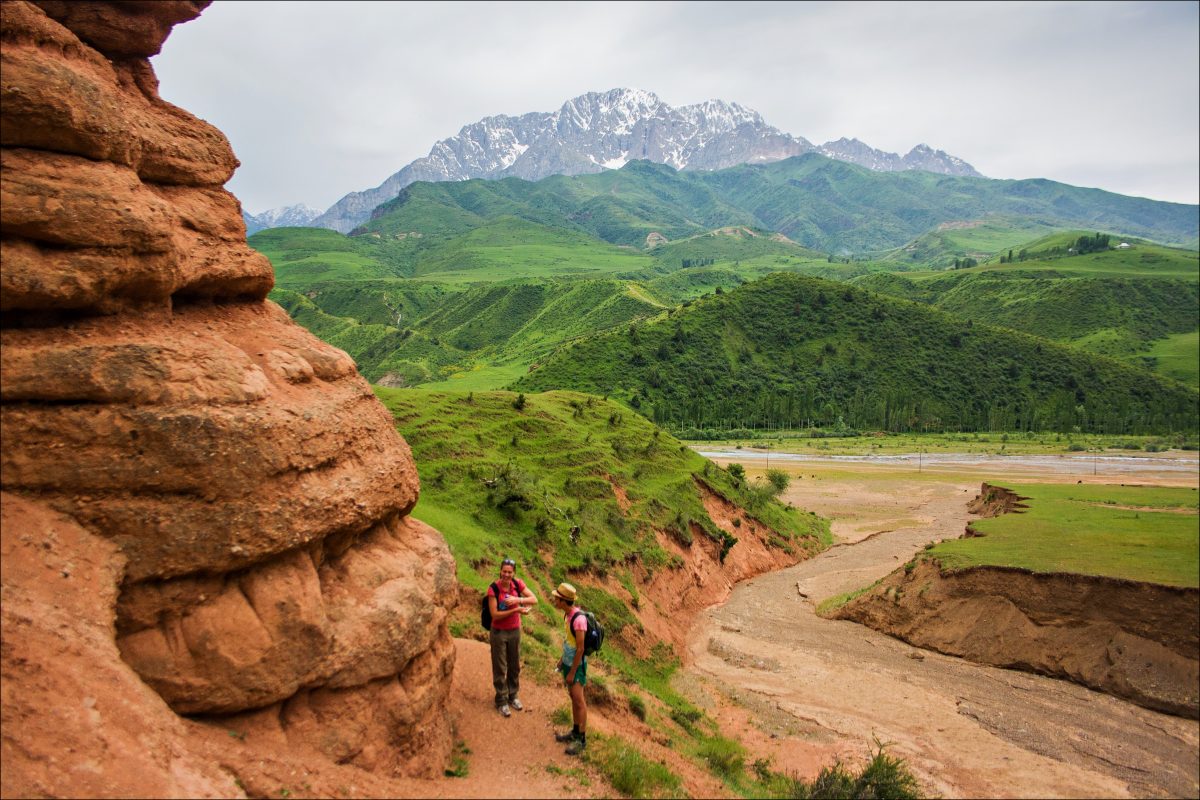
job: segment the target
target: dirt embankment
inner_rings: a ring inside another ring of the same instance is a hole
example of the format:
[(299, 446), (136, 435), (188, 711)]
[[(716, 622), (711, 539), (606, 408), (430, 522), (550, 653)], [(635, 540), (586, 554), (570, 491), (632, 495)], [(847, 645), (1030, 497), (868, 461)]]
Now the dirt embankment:
[[(684, 545), (664, 530), (654, 531), (659, 546), (679, 559), (678, 566), (650, 571), (638, 563), (631, 568), (638, 592), (636, 596), (611, 574), (603, 577), (592, 571), (570, 574), (569, 578), (581, 587), (597, 587), (624, 602), (637, 618), (642, 629), (629, 625), (620, 630), (620, 643), (641, 656), (649, 655), (654, 645), (665, 641), (680, 655), (685, 654), (688, 631), (700, 613), (727, 600), (736, 584), (759, 575), (788, 567), (814, 555), (822, 547), (814, 537), (791, 540), (786, 550), (779, 546), (785, 537), (710, 487), (705, 481), (695, 481), (706, 512), (715, 526), (738, 540), (721, 559), (722, 546), (693, 521), (691, 525), (691, 544)], [(463, 585), (452, 618), (456, 621), (468, 621), (468, 636), (486, 638), (474, 622), (478, 617), (481, 592)], [(620, 509), (626, 513), (631, 506), (624, 488), (609, 479)]]
[[(1029, 507), (1022, 502), (1028, 498), (1020, 496), (1006, 488), (992, 485), (985, 482), (981, 486), (980, 493), (967, 504), (967, 509), (970, 513), (983, 518), (996, 517), (1006, 513), (1020, 513)], [(969, 534), (973, 534), (969, 522), (967, 528)]]
[[(683, 546), (667, 533), (657, 532), (657, 538), (663, 548), (681, 558), (683, 564), (677, 569), (661, 569), (652, 574), (636, 574), (643, 597), (636, 611), (646, 631), (639, 642), (630, 642), (637, 651), (646, 650), (655, 642), (668, 641), (679, 654), (686, 652), (687, 633), (699, 613), (726, 600), (738, 582), (792, 565), (809, 556), (820, 547), (815, 539), (793, 542), (790, 552), (770, 543), (782, 539), (778, 533), (715, 491), (702, 481), (696, 481), (705, 509), (715, 526), (738, 540), (721, 560), (721, 544), (712, 539), (698, 525), (692, 523), (692, 544)], [(614, 580), (604, 587), (624, 600), (627, 594)]]
[[(1012, 568), (984, 567), (948, 573), (934, 559), (895, 571), (868, 593), (845, 605), (834, 617), (853, 620), (918, 646), (995, 666), (1020, 669), (1062, 678), (1133, 701), (1145, 707), (1191, 718), (1200, 718), (1200, 591), (1117, 579), (1065, 574), (1039, 574)], [(1021, 498), (985, 483), (973, 511), (994, 514), (1013, 509)]]

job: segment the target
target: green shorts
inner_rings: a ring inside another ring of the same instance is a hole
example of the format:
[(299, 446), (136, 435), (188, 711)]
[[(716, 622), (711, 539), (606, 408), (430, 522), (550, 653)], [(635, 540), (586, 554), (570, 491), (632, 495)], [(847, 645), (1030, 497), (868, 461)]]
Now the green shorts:
[[(586, 687), (587, 679), (587, 660), (585, 656), (576, 670), (575, 683)], [(563, 674), (564, 684), (571, 669), (571, 664), (568, 662), (560, 662), (557, 669)]]

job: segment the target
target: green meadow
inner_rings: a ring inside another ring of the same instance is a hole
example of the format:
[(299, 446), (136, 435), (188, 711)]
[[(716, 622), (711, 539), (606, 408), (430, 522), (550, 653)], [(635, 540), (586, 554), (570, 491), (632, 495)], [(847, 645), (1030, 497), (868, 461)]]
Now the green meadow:
[(1172, 334), (1162, 339), (1152, 342), (1143, 357), (1151, 361), (1147, 366), (1162, 374), (1166, 375), (1190, 386), (1200, 388), (1200, 329), (1185, 333)]
[(980, 262), (1012, 248), (1020, 248), (1033, 239), (1051, 233), (1053, 226), (1026, 218), (989, 218), (942, 223), (932, 230), (919, 236), (904, 246), (877, 256), (884, 261), (894, 263), (897, 269), (906, 264), (948, 266), (957, 257), (975, 257)]
[[(872, 273), (853, 280), (858, 286), (924, 303), (966, 319), (1030, 333), (1077, 347), (1082, 350), (1135, 363), (1197, 388), (1197, 309), (1200, 305), (1200, 256), (1196, 252), (1157, 245), (1133, 238), (1129, 250), (1114, 249), (1074, 256), (1067, 251), (1083, 231), (1057, 232), (1021, 246), (1009, 264), (1005, 252), (978, 266), (959, 270), (912, 271), (902, 274)], [(1111, 241), (1123, 241), (1113, 234)], [(1003, 254), (1007, 263), (998, 263)]]
[(971, 523), (983, 536), (944, 541), (926, 551), (926, 556), (938, 558), (945, 569), (956, 570), (979, 566), (1017, 567), (1037, 572), (1091, 575), (1186, 587), (1200, 587), (1200, 502), (1195, 489), (1100, 485), (1029, 484), (1005, 486), (1025, 498), (1029, 509), (1023, 513), (1009, 513)]

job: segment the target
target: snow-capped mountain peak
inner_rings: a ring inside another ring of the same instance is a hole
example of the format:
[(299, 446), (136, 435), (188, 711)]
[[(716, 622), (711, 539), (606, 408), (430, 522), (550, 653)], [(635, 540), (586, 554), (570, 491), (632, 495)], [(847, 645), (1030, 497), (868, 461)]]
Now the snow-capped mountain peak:
[(441, 181), (514, 176), (534, 181), (553, 174), (574, 175), (619, 168), (629, 161), (643, 159), (670, 165), (676, 169), (713, 170), (741, 164), (775, 161), (813, 151), (878, 170), (926, 169), (953, 174), (978, 175), (967, 163), (921, 144), (906, 156), (878, 151), (854, 139), (842, 139), (817, 147), (802, 137), (793, 136), (768, 125), (759, 113), (740, 104), (714, 99), (674, 109), (653, 93), (642, 89), (617, 88), (603, 92), (589, 92), (567, 100), (556, 111), (490, 116), (462, 128), (457, 135), (435, 143), (428, 156), (410, 163), (374, 189), (349, 194), (309, 224), (348, 232), (367, 219), (377, 206), (397, 196), (404, 187), (415, 181)]
[(246, 224), (248, 234), (267, 228), (286, 227), (302, 227), (310, 225), (322, 212), (303, 204), (297, 204), (273, 209), (254, 215), (247, 213), (243, 211), (243, 219)]

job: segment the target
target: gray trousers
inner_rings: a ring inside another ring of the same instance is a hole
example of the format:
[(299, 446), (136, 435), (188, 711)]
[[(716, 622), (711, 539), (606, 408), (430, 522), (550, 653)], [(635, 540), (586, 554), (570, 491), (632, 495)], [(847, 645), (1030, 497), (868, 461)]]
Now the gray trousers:
[(521, 632), (519, 628), (510, 630), (491, 630), (490, 635), (492, 676), (495, 693), (495, 703), (497, 707), (507, 704), (519, 697), (520, 658), (520, 636)]

